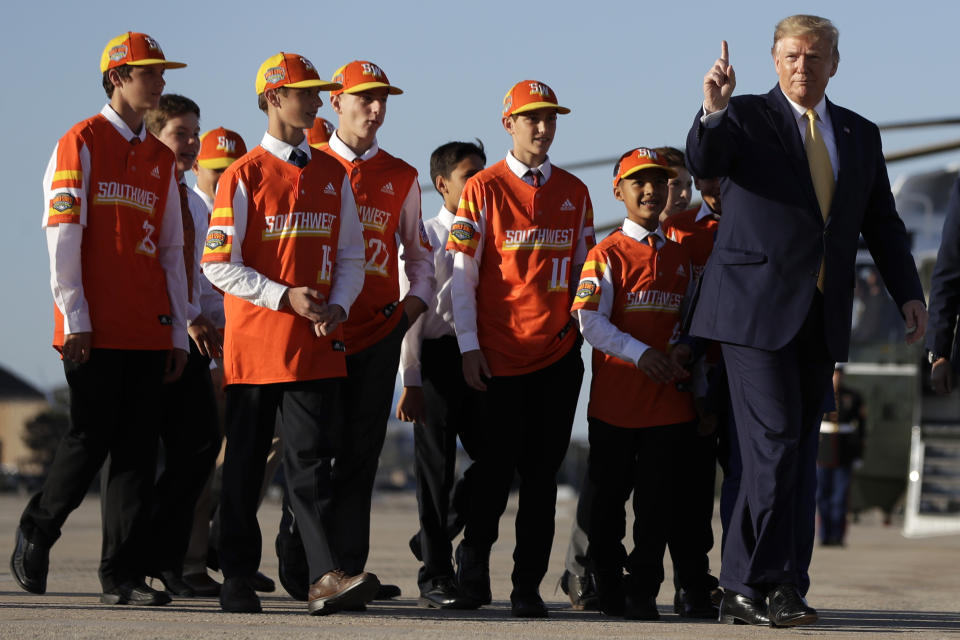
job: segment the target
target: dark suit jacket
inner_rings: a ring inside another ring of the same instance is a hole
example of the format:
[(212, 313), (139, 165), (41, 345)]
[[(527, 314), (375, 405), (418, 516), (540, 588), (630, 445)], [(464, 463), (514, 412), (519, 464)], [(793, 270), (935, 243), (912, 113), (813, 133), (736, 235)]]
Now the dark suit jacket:
[(960, 177), (952, 189), (943, 228), (941, 243), (932, 277), (929, 310), (929, 321), (926, 342), (926, 347), (936, 355), (950, 358), (952, 366), (956, 369), (960, 363), (958, 353), (960, 346), (955, 340), (955, 330), (960, 312)]
[(877, 127), (855, 113), (827, 102), (837, 145), (838, 179), (826, 226), (818, 205), (794, 112), (778, 86), (766, 95), (733, 96), (719, 125), (708, 129), (701, 124), (699, 112), (688, 135), (686, 151), (691, 172), (698, 177), (721, 177), (723, 212), (714, 248), (702, 278), (691, 325), (692, 335), (768, 350), (782, 349), (798, 332), (812, 304), (821, 258), (825, 256), (824, 322), (829, 356), (838, 361), (846, 360), (849, 345), (855, 265), (859, 234), (863, 235), (887, 287), (899, 307), (910, 299), (924, 299), (905, 229), (894, 207)]

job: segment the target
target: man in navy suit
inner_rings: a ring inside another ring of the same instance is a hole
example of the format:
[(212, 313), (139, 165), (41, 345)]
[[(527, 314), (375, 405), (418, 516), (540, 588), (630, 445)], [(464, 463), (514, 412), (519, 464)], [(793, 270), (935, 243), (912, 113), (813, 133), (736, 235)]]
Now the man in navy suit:
[(955, 369), (960, 362), (957, 357), (960, 344), (956, 340), (955, 331), (960, 313), (960, 178), (953, 185), (944, 222), (941, 243), (932, 277), (930, 293), (930, 323), (926, 343), (931, 369), (931, 387), (940, 395), (951, 393), (955, 385)]
[(826, 100), (825, 89), (839, 64), (838, 32), (828, 19), (803, 15), (786, 18), (777, 25), (772, 52), (779, 83), (769, 94), (734, 96), (735, 76), (724, 41), (720, 57), (704, 78), (704, 103), (687, 137), (687, 154), (692, 174), (706, 178), (721, 177), (724, 212), (714, 250), (707, 264), (692, 317), (691, 334), (721, 342), (728, 373), (743, 470), (722, 559), (720, 583), (726, 589), (720, 613), (721, 622), (792, 626), (816, 622), (817, 614), (804, 600), (814, 539), (817, 435), (824, 395), (835, 361), (846, 360), (850, 334), (855, 258), (860, 234), (865, 239), (886, 285), (904, 314), (909, 344), (922, 338), (927, 323), (923, 295), (904, 227), (894, 207), (877, 127), (863, 118)]

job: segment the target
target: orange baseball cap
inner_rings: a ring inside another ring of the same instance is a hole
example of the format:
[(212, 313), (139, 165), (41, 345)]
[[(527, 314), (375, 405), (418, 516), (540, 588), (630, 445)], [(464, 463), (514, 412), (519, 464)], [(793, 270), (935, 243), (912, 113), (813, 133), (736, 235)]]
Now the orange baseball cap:
[(274, 89), (284, 86), (296, 88), (307, 87), (316, 87), (323, 90), (330, 90), (339, 89), (341, 85), (335, 82), (329, 82), (321, 79), (316, 69), (309, 60), (298, 54), (281, 52), (266, 59), (259, 68), (256, 79), (256, 91), (259, 96), (269, 89)]
[(369, 61), (355, 60), (337, 69), (334, 73), (333, 82), (342, 84), (342, 88), (331, 91), (331, 95), (338, 95), (342, 93), (356, 93), (378, 88), (386, 88), (389, 95), (396, 95), (404, 93), (400, 88), (390, 85), (387, 76), (379, 66)]
[(124, 65), (142, 66), (156, 64), (161, 64), (167, 69), (187, 67), (185, 63), (170, 61), (166, 59), (158, 43), (151, 37), (143, 33), (127, 32), (110, 40), (104, 49), (101, 57), (100, 66), (101, 72), (105, 72), (109, 69)]
[(678, 172), (667, 164), (667, 160), (661, 157), (652, 149), (640, 147), (632, 150), (621, 157), (617, 164), (612, 186), (616, 187), (620, 180), (644, 169), (654, 168), (664, 170), (670, 179), (677, 176)]
[(201, 135), (201, 147), (196, 161), (200, 167), (211, 169), (224, 169), (247, 152), (246, 146), (241, 136), (237, 133), (223, 127), (219, 127), (206, 132)]
[(322, 117), (317, 117), (312, 128), (305, 131), (308, 143), (312, 148), (319, 149), (327, 146), (329, 140), (334, 133), (336, 127), (330, 122)]
[(542, 108), (553, 108), (560, 114), (570, 113), (570, 109), (559, 105), (554, 92), (547, 84), (534, 80), (525, 80), (515, 84), (504, 97), (503, 102), (502, 116), (506, 117), (512, 115)]

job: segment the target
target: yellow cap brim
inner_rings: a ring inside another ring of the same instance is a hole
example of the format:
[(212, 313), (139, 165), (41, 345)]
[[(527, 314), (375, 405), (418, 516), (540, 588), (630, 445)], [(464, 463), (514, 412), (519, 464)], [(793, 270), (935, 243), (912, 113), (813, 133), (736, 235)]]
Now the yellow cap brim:
[(209, 169), (224, 169), (236, 161), (236, 158), (219, 157), (219, 158), (198, 159), (197, 162), (198, 166)]
[(342, 88), (342, 84), (323, 80), (306, 80), (298, 82), (281, 85), (294, 88), (300, 88), (315, 87), (324, 90), (338, 90)]
[(657, 169), (666, 172), (669, 178), (674, 178), (678, 176), (678, 172), (674, 168), (653, 163), (649, 163), (633, 167), (623, 174), (619, 176), (618, 181), (628, 177), (644, 169)]
[(330, 145), (327, 141), (322, 143), (314, 143), (309, 145), (311, 148), (320, 150), (326, 148)]
[(553, 103), (543, 102), (534, 102), (520, 107), (507, 114), (512, 115), (526, 112), (539, 109), (547, 108), (556, 110), (558, 114), (567, 114), (571, 112), (570, 108), (563, 107)]
[(188, 64), (184, 63), (161, 59), (146, 59), (124, 63), (131, 66), (146, 66), (156, 64), (160, 64), (167, 69), (184, 68)]
[(386, 88), (389, 95), (398, 95), (404, 93), (400, 88), (381, 82), (370, 82), (353, 86), (348, 89), (344, 89), (343, 93), (357, 93), (373, 89), (382, 88)]

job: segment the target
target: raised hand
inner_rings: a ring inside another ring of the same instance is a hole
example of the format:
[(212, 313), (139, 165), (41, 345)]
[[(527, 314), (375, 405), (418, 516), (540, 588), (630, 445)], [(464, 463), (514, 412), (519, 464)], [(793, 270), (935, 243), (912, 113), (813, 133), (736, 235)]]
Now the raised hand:
[(736, 79), (733, 66), (729, 64), (728, 43), (724, 39), (721, 44), (721, 55), (704, 77), (704, 106), (706, 114), (725, 109), (736, 85)]

